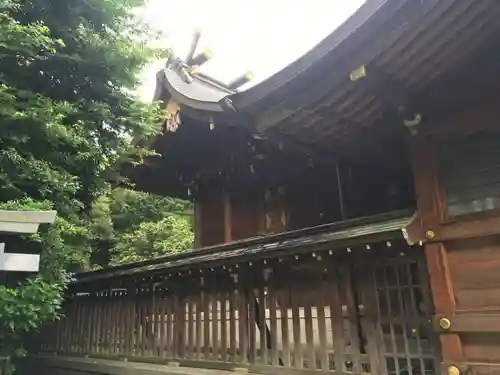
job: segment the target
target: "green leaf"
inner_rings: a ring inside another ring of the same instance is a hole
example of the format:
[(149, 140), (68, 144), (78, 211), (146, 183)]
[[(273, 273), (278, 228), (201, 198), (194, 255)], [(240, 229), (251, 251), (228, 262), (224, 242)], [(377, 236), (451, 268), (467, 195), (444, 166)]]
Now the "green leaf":
[(140, 162), (153, 151), (131, 145), (130, 139), (154, 137), (160, 132), (163, 116), (157, 103), (146, 104), (136, 100), (133, 93), (139, 82), (139, 73), (155, 59), (167, 57), (169, 50), (149, 47), (159, 35), (132, 16), (134, 7), (144, 5), (142, 0), (0, 1), (0, 103), (0, 120), (2, 132), (0, 139), (0, 208), (14, 210), (57, 210), (58, 215), (54, 224), (41, 226), (37, 234), (20, 237), (19, 244), (23, 251), (42, 254), (40, 274), (17, 285), (0, 286), (0, 342), (7, 347), (8, 371), (13, 371), (10, 359), (25, 355), (21, 338), (38, 330), (44, 323), (56, 320), (64, 313), (62, 305), (67, 284), (71, 281), (72, 272), (107, 266), (112, 263), (151, 258), (172, 252), (189, 250), (193, 240), (190, 203), (114, 187), (106, 178), (112, 173), (118, 181), (127, 181), (120, 173), (123, 164)]

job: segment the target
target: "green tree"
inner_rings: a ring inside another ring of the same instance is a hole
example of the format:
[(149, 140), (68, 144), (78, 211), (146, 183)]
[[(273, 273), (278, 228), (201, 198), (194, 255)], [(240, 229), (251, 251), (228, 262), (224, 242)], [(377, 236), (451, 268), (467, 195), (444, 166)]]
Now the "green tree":
[(174, 252), (191, 250), (194, 237), (192, 229), (192, 203), (169, 197), (164, 197), (124, 188), (115, 188), (110, 191), (108, 195), (102, 196), (95, 202), (91, 215), (92, 219), (91, 230), (95, 248), (93, 260), (94, 265), (105, 267), (110, 264), (114, 265), (122, 263), (150, 259)]
[(169, 197), (161, 197), (153, 194), (121, 188), (117, 188), (112, 191), (110, 203), (110, 209), (115, 230), (120, 233), (127, 231), (131, 228), (136, 227), (144, 221), (157, 221), (171, 215), (177, 215), (187, 217), (192, 216), (192, 205), (188, 202)]
[(188, 221), (185, 218), (177, 216), (169, 216), (161, 220), (152, 222), (144, 221), (133, 232), (124, 234), (113, 250), (112, 259), (112, 264), (116, 264), (127, 263), (156, 258), (169, 254), (183, 252), (192, 248), (194, 236)]
[[(137, 74), (151, 59), (166, 56), (169, 51), (150, 48), (147, 43), (155, 34), (134, 19), (131, 9), (144, 3), (138, 0), (0, 0), (0, 124), (2, 132), (0, 138), (0, 202), (7, 202), (2, 207), (10, 209), (57, 209), (58, 221), (36, 235), (24, 238), (27, 243), (37, 246), (42, 255), (41, 274), (16, 286), (0, 285), (0, 355), (4, 360), (1, 374), (12, 372), (11, 358), (23, 354), (21, 340), (24, 334), (37, 328), (45, 321), (58, 318), (62, 294), (69, 279), (67, 270), (89, 267), (89, 257), (97, 239), (104, 240), (113, 234), (97, 231), (106, 229), (90, 215), (99, 197), (108, 196), (110, 176), (120, 181), (119, 167), (122, 163), (139, 162), (148, 151), (132, 145), (131, 138), (155, 136), (159, 129), (161, 114), (157, 106), (141, 103), (132, 94), (138, 83)], [(102, 224), (107, 218), (104, 214), (100, 219)]]
[(107, 189), (107, 180), (122, 162), (138, 162), (147, 151), (133, 146), (130, 141), (132, 137), (150, 137), (159, 130), (160, 113), (157, 107), (141, 103), (131, 94), (138, 84), (136, 77), (142, 68), (152, 59), (166, 55), (168, 51), (160, 51), (146, 46), (151, 35), (145, 27), (134, 20), (130, 11), (132, 6), (141, 5), (142, 1), (120, 0), (27, 0), (11, 6), (3, 13), (2, 32), (3, 42), (0, 46), (0, 71), (1, 97), (3, 104), (0, 115), (2, 134), (0, 141), (0, 200), (11, 200), (27, 196), (41, 200), (47, 199), (53, 202), (58, 210), (66, 215), (89, 211), (93, 201)]

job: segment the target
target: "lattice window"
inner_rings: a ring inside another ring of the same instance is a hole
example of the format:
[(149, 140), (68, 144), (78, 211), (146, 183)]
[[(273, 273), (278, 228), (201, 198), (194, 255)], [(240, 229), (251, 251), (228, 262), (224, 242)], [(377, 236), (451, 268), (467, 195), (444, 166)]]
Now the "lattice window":
[(435, 359), (436, 348), (431, 326), (428, 320), (432, 312), (429, 297), (425, 292), (425, 267), (423, 262), (414, 261), (378, 266), (375, 272), (375, 283), (379, 313), (379, 318), (383, 344), (381, 350), (384, 357), (387, 374), (435, 374), (437, 367)]

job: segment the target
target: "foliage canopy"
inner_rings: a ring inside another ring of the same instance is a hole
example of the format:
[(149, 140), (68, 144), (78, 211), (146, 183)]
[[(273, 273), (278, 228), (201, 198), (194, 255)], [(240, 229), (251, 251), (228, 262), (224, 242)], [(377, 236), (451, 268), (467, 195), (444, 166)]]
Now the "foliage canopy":
[(122, 183), (119, 167), (124, 163), (136, 163), (151, 152), (132, 144), (130, 139), (151, 137), (158, 133), (162, 115), (157, 105), (141, 103), (133, 94), (138, 84), (138, 74), (151, 60), (166, 57), (169, 51), (150, 47), (150, 41), (157, 35), (133, 16), (133, 8), (144, 5), (142, 0), (0, 0), (0, 124), (2, 131), (0, 138), (0, 200), (3, 209), (26, 210), (54, 209), (58, 211), (56, 223), (23, 240), (43, 254), (40, 274), (15, 285), (0, 284), (0, 356), (4, 360), (0, 370), (1, 375), (12, 372), (11, 358), (25, 353), (21, 343), (24, 335), (40, 326), (44, 321), (56, 319), (60, 312), (62, 294), (72, 271), (136, 260), (162, 255), (170, 248), (176, 251), (189, 249), (192, 239), (188, 203), (112, 186), (116, 181)]

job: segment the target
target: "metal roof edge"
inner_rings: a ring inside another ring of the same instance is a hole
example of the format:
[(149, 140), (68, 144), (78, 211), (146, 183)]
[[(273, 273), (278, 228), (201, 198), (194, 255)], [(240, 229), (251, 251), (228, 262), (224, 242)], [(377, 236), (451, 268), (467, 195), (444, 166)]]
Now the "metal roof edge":
[[(187, 106), (196, 109), (205, 111), (218, 112), (222, 112), (223, 109), (219, 101), (210, 101), (200, 100), (189, 97), (186, 93), (176, 89), (167, 75), (165, 75), (164, 85), (166, 89), (171, 95), (171, 100), (173, 100), (178, 104), (182, 106)], [(198, 80), (198, 78), (194, 78), (194, 80)]]
[[(253, 238), (197, 249), (186, 253), (170, 255), (153, 260), (122, 265), (102, 270), (77, 274), (77, 283), (123, 276), (176, 267), (220, 259), (231, 259), (243, 256), (249, 256), (273, 252), (282, 248), (290, 249), (299, 246), (303, 247), (309, 245), (363, 237), (376, 234), (392, 232), (399, 232), (402, 239), (404, 238), (402, 230), (408, 226), (414, 219), (414, 211), (402, 210), (364, 217), (276, 234)], [(351, 235), (355, 231), (356, 235)]]

